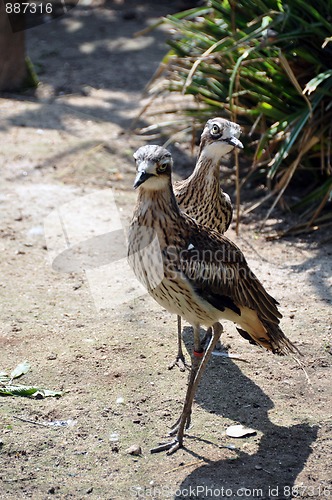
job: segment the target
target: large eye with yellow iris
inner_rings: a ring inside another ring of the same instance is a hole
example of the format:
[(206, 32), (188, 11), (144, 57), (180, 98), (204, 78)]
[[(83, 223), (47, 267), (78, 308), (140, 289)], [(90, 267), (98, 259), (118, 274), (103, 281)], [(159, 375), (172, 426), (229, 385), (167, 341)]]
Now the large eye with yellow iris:
[(160, 173), (165, 171), (167, 169), (168, 163), (166, 160), (165, 162), (161, 163), (158, 165), (158, 169), (157, 169)]
[(211, 134), (215, 136), (220, 134), (221, 133), (220, 128), (217, 124), (214, 124), (211, 129)]

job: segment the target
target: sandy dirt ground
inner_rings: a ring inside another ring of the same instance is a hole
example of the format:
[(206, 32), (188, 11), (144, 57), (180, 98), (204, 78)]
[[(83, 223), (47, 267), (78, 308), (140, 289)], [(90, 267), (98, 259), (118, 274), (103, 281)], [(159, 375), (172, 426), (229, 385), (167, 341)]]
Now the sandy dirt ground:
[[(324, 498), (332, 497), (331, 482), (331, 260), (332, 250), (327, 234), (267, 242), (253, 221), (242, 225), (239, 238), (231, 228), (229, 235), (241, 247), (254, 271), (281, 304), (283, 329), (303, 353), (301, 365), (292, 357), (278, 358), (250, 345), (238, 335), (233, 324), (225, 322), (223, 344), (242, 360), (213, 356), (194, 401), (193, 424), (185, 440), (185, 448), (171, 456), (150, 453), (150, 448), (167, 438), (167, 431), (180, 413), (188, 374), (167, 369), (176, 352), (176, 318), (160, 308), (149, 296), (137, 293), (129, 301), (122, 298), (132, 285), (104, 263), (87, 271), (54, 264), (61, 251), (56, 242), (53, 254), (47, 248), (47, 232), (62, 237), (59, 214), (72, 216), (84, 234), (86, 207), (97, 207), (96, 233), (114, 217), (98, 208), (105, 196), (114, 196), (122, 240), (135, 203), (133, 151), (144, 143), (144, 138), (130, 134), (130, 124), (142, 104), (142, 92), (166, 50), (165, 32), (159, 29), (139, 39), (132, 36), (157, 17), (184, 7), (182, 2), (140, 2), (110, 3), (94, 9), (78, 6), (66, 17), (27, 31), (28, 52), (43, 82), (35, 97), (7, 96), (0, 99), (1, 122), (0, 263), (1, 324), (0, 329), (0, 371), (9, 371), (26, 359), (32, 367), (20, 382), (63, 391), (62, 398), (31, 399), (18, 397), (0, 398), (0, 498), (5, 499), (164, 499), (257, 498), (261, 499)], [(228, 438), (224, 430), (237, 422), (255, 429), (256, 435), (242, 438)], [(195, 165), (186, 143), (178, 156), (185, 165)], [(185, 324), (184, 337), (186, 347), (191, 351), (192, 331)], [(141, 455), (132, 455), (127, 450), (134, 445), (141, 447)], [(118, 283), (117, 302), (112, 301), (114, 280)], [(50, 214), (58, 214), (57, 225), (50, 223)], [(63, 420), (67, 426), (46, 425)]]

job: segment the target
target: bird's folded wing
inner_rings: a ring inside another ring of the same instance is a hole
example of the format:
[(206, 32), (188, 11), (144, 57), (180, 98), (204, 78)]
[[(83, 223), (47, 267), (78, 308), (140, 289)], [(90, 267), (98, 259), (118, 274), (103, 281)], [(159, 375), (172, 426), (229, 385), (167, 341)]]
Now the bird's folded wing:
[(183, 248), (177, 248), (177, 263), (178, 269), (189, 281), (199, 295), (218, 309), (223, 310), (227, 307), (238, 313), (240, 307), (248, 307), (256, 311), (261, 319), (277, 324), (282, 316), (278, 310), (276, 300), (266, 292), (263, 286), (251, 270), (239, 248), (226, 237), (214, 231), (195, 224), (188, 233), (188, 238)]

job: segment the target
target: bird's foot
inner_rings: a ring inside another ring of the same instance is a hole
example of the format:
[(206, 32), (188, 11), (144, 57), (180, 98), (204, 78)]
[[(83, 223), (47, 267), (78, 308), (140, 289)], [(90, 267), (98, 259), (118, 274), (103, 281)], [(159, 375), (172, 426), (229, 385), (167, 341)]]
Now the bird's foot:
[(185, 372), (187, 370), (185, 369), (190, 370), (191, 366), (186, 362), (184, 355), (179, 353), (176, 358), (168, 367), (169, 370), (173, 369), (176, 365), (180, 370), (181, 372)]
[[(178, 431), (180, 426), (181, 418), (182, 420), (182, 414), (179, 418), (171, 428), (170, 432), (169, 430), (169, 435), (171, 436), (175, 435)], [(184, 429), (187, 430), (190, 428), (191, 420), (191, 412), (186, 418)]]
[(156, 447), (151, 449), (150, 452), (153, 453), (158, 453), (163, 451), (167, 451), (167, 455), (170, 455), (174, 453), (183, 446), (182, 441), (180, 442), (176, 437), (174, 440), (167, 443), (163, 443)]
[(156, 447), (150, 450), (151, 453), (158, 453), (163, 451), (167, 451), (167, 455), (171, 455), (183, 446), (183, 439), (184, 427), (186, 430), (190, 427), (191, 419), (191, 412), (185, 417), (183, 412), (180, 417), (177, 421), (172, 427), (169, 433), (170, 436), (177, 435), (171, 442), (163, 443)]

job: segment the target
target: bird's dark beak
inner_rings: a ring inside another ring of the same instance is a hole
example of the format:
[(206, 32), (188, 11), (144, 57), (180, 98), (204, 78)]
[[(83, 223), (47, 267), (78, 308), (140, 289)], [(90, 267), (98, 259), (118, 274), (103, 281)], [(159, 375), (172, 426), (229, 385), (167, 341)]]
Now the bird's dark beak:
[(243, 149), (244, 147), (242, 143), (239, 139), (234, 136), (230, 137), (231, 138), (226, 139), (226, 142), (231, 145), (238, 148)]
[(137, 188), (145, 182), (148, 178), (152, 177), (153, 174), (148, 173), (144, 170), (142, 170), (138, 172), (133, 186), (135, 190)]

